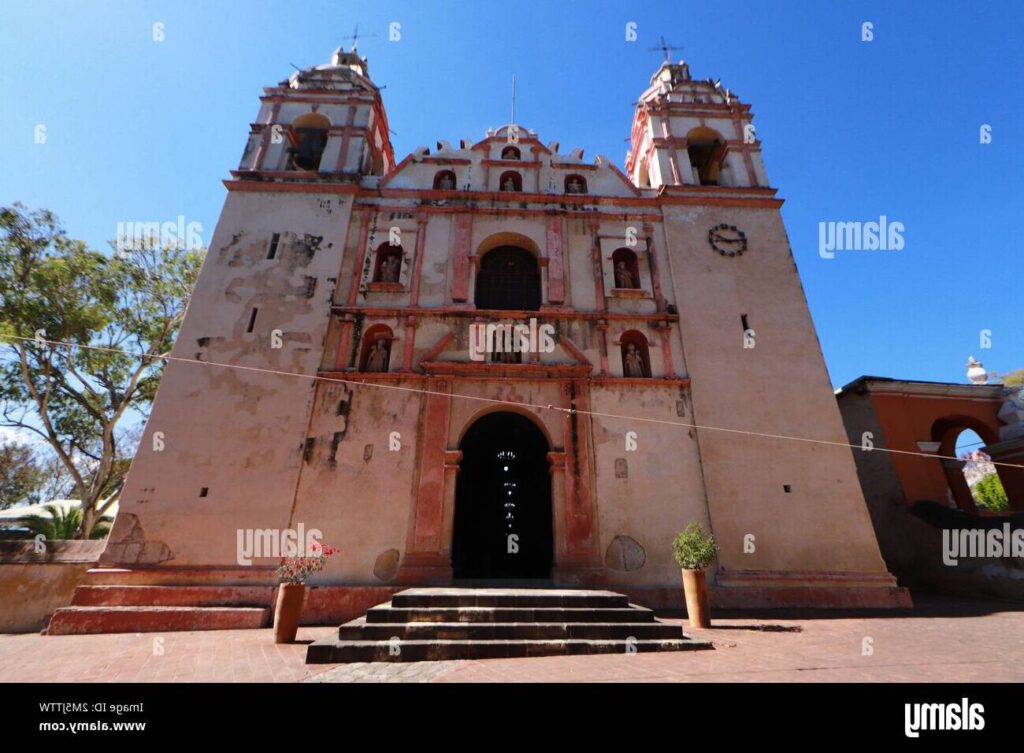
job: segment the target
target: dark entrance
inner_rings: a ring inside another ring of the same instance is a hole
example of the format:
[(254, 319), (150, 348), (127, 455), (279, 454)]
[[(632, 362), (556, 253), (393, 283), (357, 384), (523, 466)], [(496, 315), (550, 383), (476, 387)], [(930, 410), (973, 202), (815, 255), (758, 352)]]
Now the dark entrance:
[(485, 415), (470, 427), (459, 446), (463, 454), (457, 479), (452, 550), (453, 576), (458, 579), (549, 579), (553, 560), (551, 485), (547, 455), (550, 446), (540, 429), (524, 416), (507, 411)]
[(526, 250), (512, 246), (501, 246), (488, 252), (482, 257), (476, 281), (475, 304), (478, 309), (503, 310), (522, 310), (537, 311), (541, 303), (541, 281), (536, 258)]

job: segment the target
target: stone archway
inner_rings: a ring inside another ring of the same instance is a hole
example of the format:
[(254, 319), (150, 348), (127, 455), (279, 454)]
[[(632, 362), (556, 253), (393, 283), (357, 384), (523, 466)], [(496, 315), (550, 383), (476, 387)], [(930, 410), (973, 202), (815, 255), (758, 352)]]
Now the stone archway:
[(554, 541), (551, 484), (548, 456), (550, 444), (538, 426), (522, 414), (501, 411), (489, 413), (478, 419), (467, 431), (460, 444), (462, 454), (456, 487), (452, 542), (453, 578), (458, 579), (494, 579), (513, 580), (550, 578), (553, 564)]
[(956, 447), (957, 436), (965, 429), (973, 430), (987, 445), (998, 441), (998, 431), (984, 422), (972, 416), (960, 415), (950, 415), (936, 419), (932, 426), (932, 440), (938, 444), (937, 454), (943, 458), (942, 463), (943, 471), (953, 500), (958, 508), (970, 514), (978, 514), (978, 510), (967, 482), (963, 474), (964, 461), (948, 459), (957, 456)]

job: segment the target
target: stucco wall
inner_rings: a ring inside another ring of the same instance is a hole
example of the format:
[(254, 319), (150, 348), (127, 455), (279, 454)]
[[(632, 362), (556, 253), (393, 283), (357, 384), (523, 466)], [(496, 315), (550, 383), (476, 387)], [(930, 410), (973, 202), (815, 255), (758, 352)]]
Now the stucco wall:
[(53, 611), (70, 604), (75, 587), (83, 582), (86, 572), (94, 566), (103, 548), (104, 541), (57, 541), (46, 544), (46, 553), (36, 554), (33, 542), (0, 542), (0, 633), (36, 632), (45, 628)]
[[(173, 352), (174, 357), (193, 362), (172, 361), (167, 367), (126, 486), (104, 561), (125, 563), (236, 564), (236, 530), (240, 527), (285, 529), (294, 495), (314, 386), (312, 379), (319, 367), (351, 204), (347, 197), (234, 192), (229, 194)], [(282, 234), (275, 259), (266, 259), (272, 233)], [(221, 367), (216, 363), (276, 370), (279, 374)], [(259, 308), (252, 332), (246, 332), (253, 307)], [(281, 348), (274, 348), (274, 330), (279, 332)]]
[[(671, 278), (680, 311), (680, 327), (692, 388), (696, 423), (723, 429), (845, 443), (846, 438), (779, 211), (759, 208), (667, 206), (664, 230), (671, 255)], [(849, 448), (703, 429), (699, 436), (712, 523), (721, 545), (719, 564), (729, 569), (841, 571), (884, 573), (884, 562), (879, 554)], [(735, 225), (747, 235), (748, 249), (742, 256), (726, 257), (715, 252), (708, 243), (708, 230), (721, 223)], [(744, 348), (743, 313), (754, 331), (754, 348)], [(747, 534), (754, 535), (754, 551), (743, 549)]]

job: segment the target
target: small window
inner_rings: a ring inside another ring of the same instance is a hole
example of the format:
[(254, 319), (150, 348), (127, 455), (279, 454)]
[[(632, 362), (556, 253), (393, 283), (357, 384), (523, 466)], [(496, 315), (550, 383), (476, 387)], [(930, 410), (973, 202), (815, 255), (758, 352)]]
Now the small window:
[(783, 484), (784, 493), (791, 493), (792, 489), (791, 485), (787, 484)]
[(254, 327), (258, 311), (258, 307), (253, 307), (251, 311), (250, 315), (246, 329), (246, 333), (251, 333), (254, 331)]
[(615, 289), (640, 289), (639, 265), (636, 253), (627, 248), (619, 248), (612, 254), (612, 259), (615, 283)]
[(620, 341), (624, 377), (647, 378), (651, 376), (648, 345), (647, 339), (639, 332), (634, 329), (623, 334)]
[(564, 188), (566, 194), (584, 194), (588, 193), (586, 179), (579, 175), (570, 175), (565, 178)]
[(200, 490), (199, 497), (202, 498), (206, 498), (208, 495), (208, 487), (202, 487)]
[(521, 160), (521, 154), (519, 148), (512, 146), (506, 146), (501, 153), (501, 159), (519, 161)]
[(266, 258), (269, 260), (274, 259), (276, 256), (280, 239), (280, 233), (274, 233), (271, 237), (268, 254)]
[(518, 172), (512, 171), (507, 171), (501, 174), (499, 182), (499, 190), (505, 192), (522, 192), (522, 177)]
[(456, 186), (456, 180), (455, 173), (450, 170), (442, 170), (437, 173), (434, 178), (433, 187), (436, 190), (455, 190)]
[(395, 246), (388, 244), (383, 244), (377, 250), (373, 281), (381, 283), (399, 283), (403, 253), (402, 245)]

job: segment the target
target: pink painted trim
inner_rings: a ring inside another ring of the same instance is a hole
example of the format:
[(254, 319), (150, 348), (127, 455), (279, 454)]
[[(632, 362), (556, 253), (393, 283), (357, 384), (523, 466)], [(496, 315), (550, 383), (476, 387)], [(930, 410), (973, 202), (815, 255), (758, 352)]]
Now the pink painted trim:
[(454, 302), (468, 302), (469, 268), (469, 260), (472, 232), (472, 214), (462, 213), (454, 216), (453, 269), (452, 298)]
[(369, 210), (363, 210), (361, 218), (361, 224), (359, 238), (359, 246), (357, 252), (356, 260), (347, 303), (351, 306), (356, 303), (359, 291), (359, 287), (362, 277), (366, 255), (370, 221), (370, 214)]
[(447, 346), (451, 342), (454, 340), (454, 333), (451, 330), (438, 340), (438, 342), (424, 355), (419, 364), (422, 369), (424, 363), (432, 362)]
[(656, 246), (654, 242), (653, 230), (653, 226), (649, 224), (645, 224), (643, 229), (647, 242), (647, 255), (652, 282), (654, 296), (657, 310), (662, 312), (665, 308), (665, 301), (662, 289), (659, 265), (656, 258)]
[(432, 317), (481, 317), (488, 320), (515, 318), (523, 318), (528, 319), (539, 314), (543, 317), (562, 320), (604, 320), (654, 322), (661, 321), (679, 321), (679, 315), (664, 312), (647, 314), (641, 313), (598, 311), (585, 311), (562, 307), (544, 307), (540, 312), (520, 310), (483, 310), (468, 306), (451, 305), (435, 307), (361, 306), (336, 304), (332, 307), (333, 313), (361, 313), (378, 318), (396, 317), (410, 315)]
[(564, 303), (565, 299), (564, 271), (562, 249), (561, 218), (557, 215), (552, 215), (548, 221), (546, 233), (546, 254), (548, 273), (548, 297), (549, 303), (558, 305)]
[(351, 130), (353, 126), (356, 112), (356, 107), (354, 104), (349, 106), (348, 112), (341, 145), (340, 146), (335, 172), (342, 173), (347, 162), (347, 158), (351, 139)]
[(414, 251), (415, 255), (411, 294), (410, 299), (410, 306), (414, 307), (418, 306), (420, 289), (422, 277), (422, 268), (424, 259), (425, 239), (428, 222), (428, 217), (422, 213), (417, 214), (417, 237)]
[(670, 337), (671, 330), (670, 326), (666, 324), (665, 326), (659, 328), (662, 350), (664, 376), (670, 378), (675, 376)]
[(265, 125), (270, 127), (264, 128), (261, 138), (261, 142), (253, 163), (253, 169), (258, 171), (262, 169), (263, 164), (272, 134), (273, 127), (279, 117), (280, 109), (280, 104), (275, 103), (272, 108)]
[(578, 360), (580, 364), (586, 365), (592, 367), (592, 363), (588, 360), (582, 351), (567, 337), (563, 335), (559, 335), (559, 343), (574, 357)]
[(416, 324), (416, 318), (411, 316), (406, 319), (406, 338), (404, 350), (403, 366), (403, 370), (408, 372), (412, 371)]

